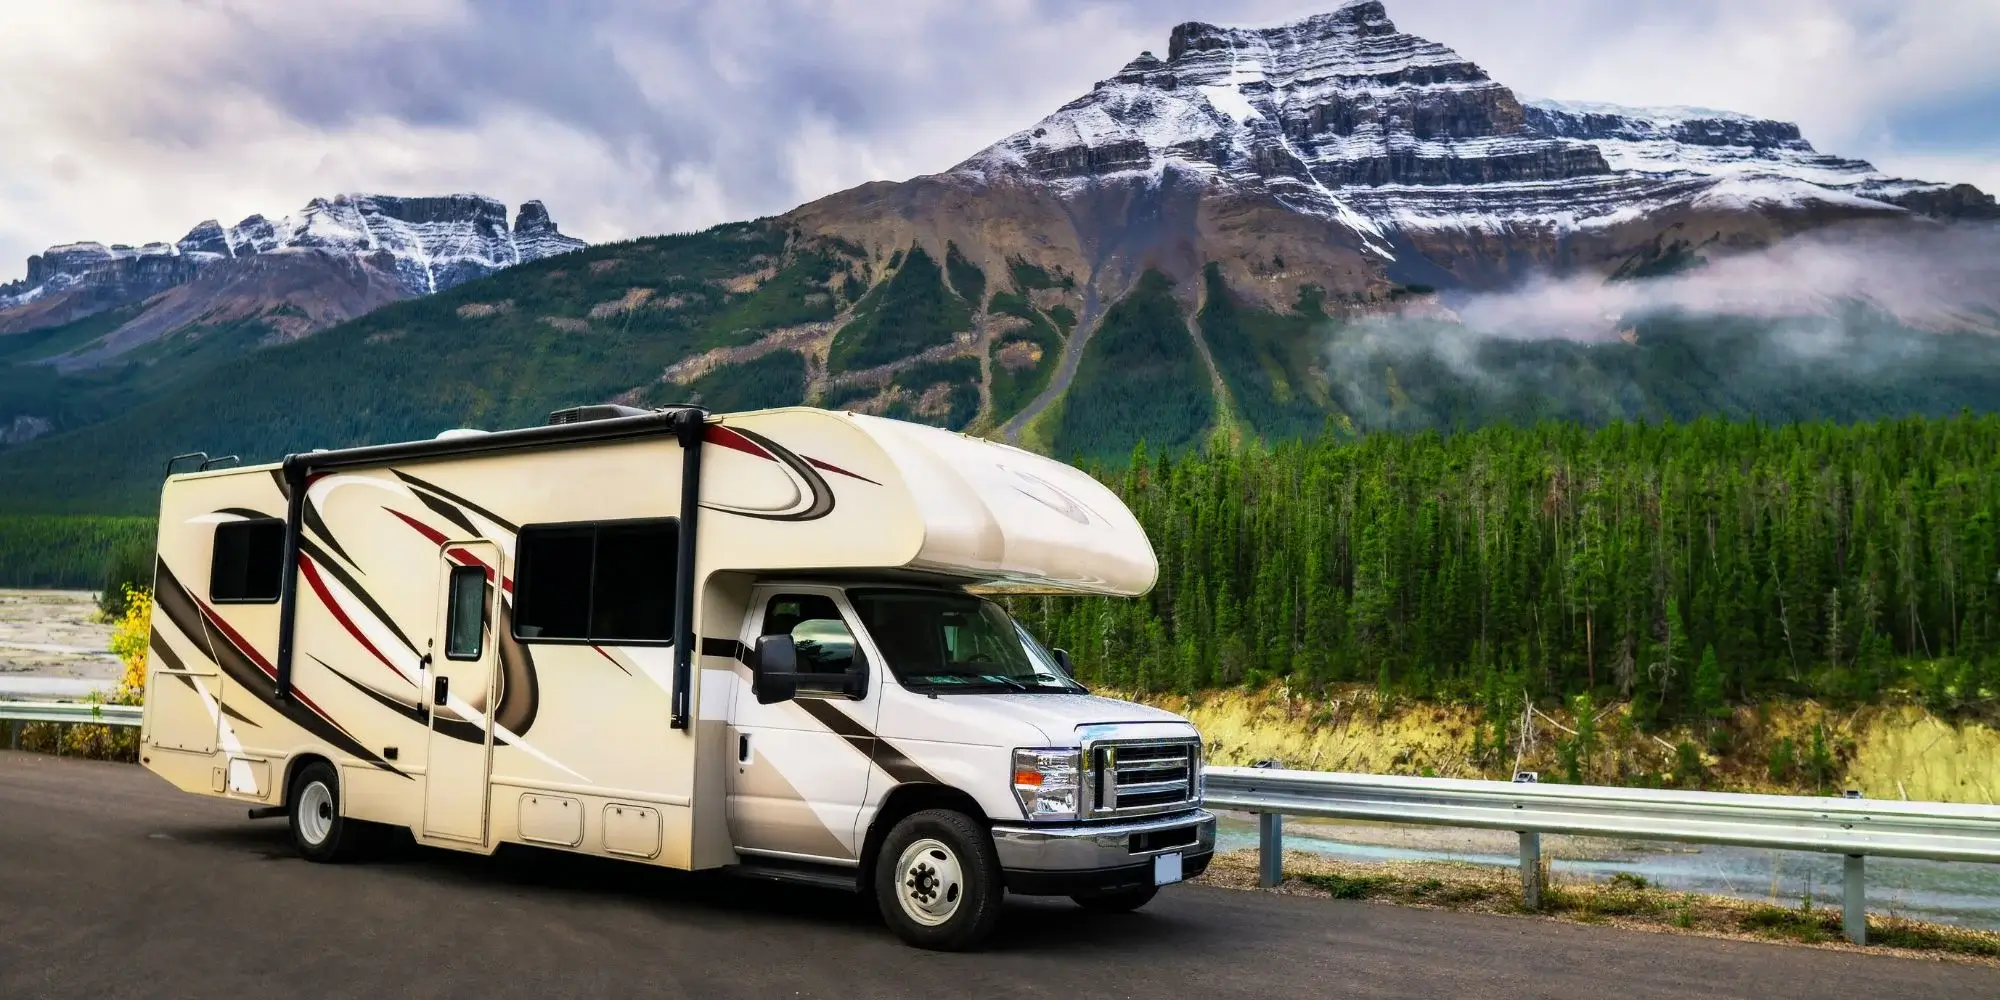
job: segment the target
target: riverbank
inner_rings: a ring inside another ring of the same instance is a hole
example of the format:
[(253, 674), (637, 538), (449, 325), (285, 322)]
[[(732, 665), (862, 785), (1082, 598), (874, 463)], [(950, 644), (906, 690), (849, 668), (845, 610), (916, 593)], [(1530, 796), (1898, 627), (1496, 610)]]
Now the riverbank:
[(1512, 708), (1503, 745), (1492, 745), (1493, 722), (1472, 705), (1383, 700), (1368, 686), (1335, 686), (1319, 697), (1274, 684), (1257, 691), (1236, 690), (1143, 699), (1191, 718), (1207, 740), (1211, 763), (1240, 765), (1275, 759), (1288, 768), (1505, 780), (1517, 769), (1537, 771), (1543, 779), (1626, 786), (1652, 785), (1785, 794), (1830, 794), (1854, 788), (1869, 798), (2000, 804), (2000, 731), (1980, 720), (1943, 718), (1909, 702), (1839, 708), (1800, 698), (1733, 707), (1728, 717), (1703, 730), (1685, 725), (1648, 733), (1630, 722), (1629, 705), (1596, 706), (1585, 726), (1570, 708)]
[(0, 700), (11, 697), (81, 699), (93, 691), (114, 689), (122, 675), (123, 665), (109, 649), (113, 624), (100, 620), (94, 593), (86, 591), (0, 589)]
[(1854, 946), (1841, 937), (1841, 910), (1812, 902), (1791, 906), (1664, 890), (1637, 876), (1623, 875), (1600, 881), (1550, 877), (1544, 887), (1542, 907), (1532, 910), (1523, 907), (1518, 872), (1453, 862), (1349, 862), (1303, 852), (1289, 852), (1284, 859), (1282, 882), (1272, 890), (1257, 887), (1257, 857), (1254, 849), (1219, 853), (1199, 881), (1227, 888), (1336, 899), (1381, 901), (1405, 905), (1607, 924), (1624, 928), (1742, 940), (1778, 941), (1823, 948), (1966, 961), (2000, 968), (2000, 934), (1877, 914), (1868, 916), (1868, 946)]

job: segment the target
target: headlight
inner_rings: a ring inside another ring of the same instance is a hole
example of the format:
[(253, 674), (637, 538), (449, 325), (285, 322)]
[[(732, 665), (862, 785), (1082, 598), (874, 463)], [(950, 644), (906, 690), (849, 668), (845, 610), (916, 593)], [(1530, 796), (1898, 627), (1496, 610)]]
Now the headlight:
[(1079, 751), (1075, 749), (1016, 749), (1013, 754), (1013, 789), (1028, 820), (1076, 820), (1078, 811), (1079, 777)]

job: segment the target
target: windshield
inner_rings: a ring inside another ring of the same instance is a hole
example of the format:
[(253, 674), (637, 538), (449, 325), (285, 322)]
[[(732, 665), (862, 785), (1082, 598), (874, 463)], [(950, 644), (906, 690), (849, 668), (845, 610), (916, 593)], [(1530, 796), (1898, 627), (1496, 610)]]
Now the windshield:
[(926, 693), (1008, 691), (1080, 693), (1086, 690), (1066, 675), (1049, 652), (993, 602), (967, 594), (932, 591), (887, 589), (850, 591), (850, 600), (895, 677), (905, 688)]

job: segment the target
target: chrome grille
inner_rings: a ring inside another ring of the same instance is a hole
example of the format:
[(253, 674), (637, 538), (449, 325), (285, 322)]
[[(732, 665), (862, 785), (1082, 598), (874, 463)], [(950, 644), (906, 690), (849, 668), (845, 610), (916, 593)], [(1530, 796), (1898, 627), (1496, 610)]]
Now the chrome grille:
[(1087, 757), (1085, 801), (1090, 817), (1118, 817), (1178, 811), (1198, 805), (1200, 796), (1197, 768), (1200, 752), (1199, 741), (1179, 739), (1172, 740), (1114, 741), (1091, 744), (1086, 749)]

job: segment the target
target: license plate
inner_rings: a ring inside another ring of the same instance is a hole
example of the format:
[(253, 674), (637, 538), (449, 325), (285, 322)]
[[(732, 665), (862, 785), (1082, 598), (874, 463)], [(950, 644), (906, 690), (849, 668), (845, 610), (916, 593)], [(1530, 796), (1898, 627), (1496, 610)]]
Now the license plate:
[(1183, 879), (1183, 857), (1181, 853), (1175, 852), (1156, 856), (1154, 860), (1154, 880), (1156, 885), (1165, 885), (1178, 882)]

